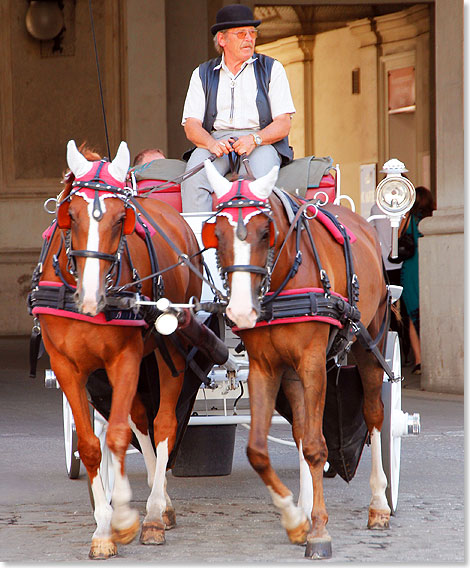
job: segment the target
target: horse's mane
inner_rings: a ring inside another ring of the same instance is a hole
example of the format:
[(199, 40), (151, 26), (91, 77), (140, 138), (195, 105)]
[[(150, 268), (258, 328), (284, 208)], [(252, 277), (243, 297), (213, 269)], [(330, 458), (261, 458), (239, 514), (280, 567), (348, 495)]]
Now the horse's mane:
[[(72, 188), (72, 184), (75, 179), (74, 173), (67, 169), (63, 173), (62, 178), (62, 182), (60, 182), (64, 184), (64, 187), (57, 197), (57, 203), (59, 203), (65, 199), (69, 195)], [(101, 159), (101, 155), (94, 149), (88, 146), (86, 141), (80, 145), (78, 149), (87, 160), (92, 161), (98, 161)]]

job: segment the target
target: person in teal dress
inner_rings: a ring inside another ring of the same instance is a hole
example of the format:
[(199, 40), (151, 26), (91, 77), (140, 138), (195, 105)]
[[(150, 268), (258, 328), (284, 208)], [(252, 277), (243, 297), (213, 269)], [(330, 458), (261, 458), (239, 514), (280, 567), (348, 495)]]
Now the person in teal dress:
[(434, 198), (429, 190), (422, 186), (416, 187), (416, 200), (412, 208), (403, 220), (399, 230), (412, 235), (415, 245), (415, 251), (413, 256), (403, 262), (401, 270), (401, 284), (403, 288), (402, 297), (404, 303), (410, 320), (409, 327), (410, 344), (414, 357), (414, 364), (413, 373), (420, 374), (421, 370), (421, 357), (419, 337), (420, 329), (419, 300), (419, 263), (418, 240), (422, 235), (419, 231), (419, 224), (422, 219), (433, 214), (431, 213), (435, 208)]

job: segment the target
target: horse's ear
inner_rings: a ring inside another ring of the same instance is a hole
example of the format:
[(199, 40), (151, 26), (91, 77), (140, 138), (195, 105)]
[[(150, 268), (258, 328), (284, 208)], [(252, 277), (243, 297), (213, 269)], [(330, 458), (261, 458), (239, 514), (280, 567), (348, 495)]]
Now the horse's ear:
[(279, 168), (278, 166), (274, 166), (266, 175), (253, 181), (249, 183), (249, 187), (251, 191), (254, 195), (260, 199), (265, 200), (269, 197), (275, 184), (277, 180)]
[(232, 184), (225, 178), (220, 174), (210, 160), (206, 159), (204, 163), (205, 168), (208, 179), (210, 184), (216, 195), (219, 200), (230, 190)]
[(123, 222), (123, 234), (125, 235), (129, 235), (134, 231), (136, 222), (136, 217), (135, 210), (131, 207), (126, 207), (126, 215)]
[(108, 170), (113, 177), (118, 181), (125, 182), (130, 164), (130, 153), (126, 142), (122, 141), (119, 146), (118, 150), (114, 159), (110, 164)]
[(89, 172), (93, 166), (92, 162), (89, 162), (79, 151), (74, 140), (70, 140), (67, 145), (67, 162), (70, 169), (73, 173), (76, 178), (81, 178)]
[(201, 235), (202, 241), (205, 248), (217, 248), (218, 244), (218, 240), (215, 233), (216, 224), (214, 223), (207, 222), (203, 224)]

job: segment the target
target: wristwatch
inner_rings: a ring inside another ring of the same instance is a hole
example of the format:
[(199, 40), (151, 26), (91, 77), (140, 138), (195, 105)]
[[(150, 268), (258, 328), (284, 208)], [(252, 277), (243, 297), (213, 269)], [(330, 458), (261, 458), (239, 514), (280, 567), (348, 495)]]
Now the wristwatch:
[(256, 146), (260, 146), (262, 143), (262, 137), (257, 134), (252, 133), (253, 138)]

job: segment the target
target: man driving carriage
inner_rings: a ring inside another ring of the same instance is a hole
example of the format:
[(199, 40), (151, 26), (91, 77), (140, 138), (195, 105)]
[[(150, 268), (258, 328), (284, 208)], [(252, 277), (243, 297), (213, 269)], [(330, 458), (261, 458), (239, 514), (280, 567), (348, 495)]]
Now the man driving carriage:
[[(288, 142), (291, 120), (295, 110), (286, 73), (281, 63), (273, 58), (254, 52), (258, 28), (261, 21), (255, 20), (251, 8), (238, 4), (222, 7), (217, 13), (216, 22), (211, 28), (218, 57), (202, 64), (193, 71), (185, 101), (182, 122), (187, 138), (196, 146), (184, 154), (184, 158), (188, 160), (186, 171), (207, 159), (211, 153), (217, 156), (214, 165), (223, 176), (230, 171), (229, 152), (249, 155), (251, 171), (256, 178), (263, 176), (274, 167), (292, 162), (293, 152)], [(182, 183), (182, 203), (184, 212), (212, 210), (212, 190), (204, 169)]]

